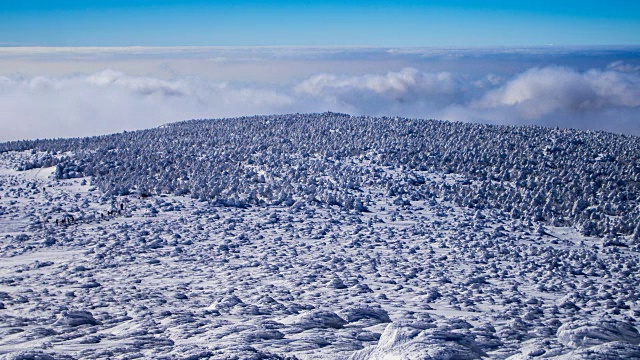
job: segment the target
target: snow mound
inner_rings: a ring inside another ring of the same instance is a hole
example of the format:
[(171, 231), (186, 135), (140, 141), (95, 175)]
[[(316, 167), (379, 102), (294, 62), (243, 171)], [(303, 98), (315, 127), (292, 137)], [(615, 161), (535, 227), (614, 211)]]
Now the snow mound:
[(526, 360), (538, 358), (553, 358), (565, 354), (567, 351), (565, 347), (558, 343), (545, 338), (535, 338), (526, 341), (521, 344), (520, 352), (507, 358), (507, 360)]
[(612, 320), (603, 320), (597, 323), (590, 322), (585, 320), (581, 320), (565, 324), (560, 327), (557, 332), (557, 337), (559, 342), (565, 345), (573, 348), (588, 347), (615, 341), (624, 342), (636, 345), (640, 343), (640, 335), (635, 327), (631, 324), (625, 322)]
[(377, 323), (387, 323), (391, 321), (387, 312), (383, 308), (379, 306), (360, 305), (356, 305), (347, 308), (341, 311), (340, 314), (346, 321), (350, 323), (365, 319)]
[(249, 345), (235, 345), (228, 349), (213, 351), (208, 351), (185, 357), (182, 357), (182, 359), (194, 360), (205, 359), (254, 360), (297, 360), (296, 356), (281, 355), (259, 350)]
[(304, 330), (319, 328), (325, 328), (341, 329), (347, 322), (335, 313), (327, 310), (312, 310), (294, 316), (290, 316), (282, 320), (281, 323), (288, 325)]
[(244, 304), (242, 300), (234, 294), (231, 294), (227, 296), (212, 304), (208, 307), (208, 309), (213, 310), (227, 310), (232, 308), (236, 306), (237, 305)]
[(90, 325), (99, 325), (101, 322), (97, 321), (89, 311), (79, 310), (72, 310), (70, 311), (65, 311), (60, 315), (58, 319), (53, 325), (60, 326), (69, 326), (74, 327), (87, 324)]
[(640, 359), (640, 346), (624, 342), (614, 341), (584, 349), (579, 349), (564, 355), (553, 358), (551, 359), (560, 360), (592, 360), (615, 359)]
[(7, 359), (10, 360), (52, 360), (56, 359), (52, 356), (40, 352), (24, 351), (23, 352), (19, 352), (15, 354), (10, 355)]
[(425, 328), (425, 322), (420, 322), (417, 327), (413, 324), (400, 324), (392, 323), (387, 326), (376, 346), (358, 351), (351, 356), (349, 360), (371, 360), (394, 359), (419, 360), (453, 360), (478, 359), (486, 355), (480, 350), (475, 342), (473, 334), (444, 330), (448, 327), (435, 328), (435, 327)]

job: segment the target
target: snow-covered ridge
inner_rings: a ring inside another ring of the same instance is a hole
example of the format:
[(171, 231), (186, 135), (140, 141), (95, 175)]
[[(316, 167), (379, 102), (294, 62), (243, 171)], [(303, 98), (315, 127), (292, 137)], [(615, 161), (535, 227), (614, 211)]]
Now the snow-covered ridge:
[[(192, 197), (234, 206), (293, 204), (298, 201), (324, 206), (337, 204), (345, 209), (365, 210), (370, 203), (360, 189), (367, 186), (381, 189), (389, 196), (407, 200), (423, 200), (442, 195), (458, 204), (475, 209), (499, 209), (508, 217), (559, 226), (574, 225), (585, 235), (600, 236), (632, 235), (636, 240), (640, 235), (640, 138), (609, 133), (535, 127), (510, 127), (396, 118), (352, 117), (346, 114), (324, 113), (264, 116), (180, 122), (154, 129), (89, 138), (23, 141), (0, 144), (0, 151), (32, 149), (44, 155), (22, 165), (23, 169), (58, 164), (57, 175), (60, 179), (91, 175), (94, 184), (107, 194), (124, 195), (133, 192), (152, 194), (188, 194)], [(424, 181), (424, 172), (440, 171), (462, 175), (462, 180), (446, 186)], [(76, 156), (54, 156), (72, 150)]]

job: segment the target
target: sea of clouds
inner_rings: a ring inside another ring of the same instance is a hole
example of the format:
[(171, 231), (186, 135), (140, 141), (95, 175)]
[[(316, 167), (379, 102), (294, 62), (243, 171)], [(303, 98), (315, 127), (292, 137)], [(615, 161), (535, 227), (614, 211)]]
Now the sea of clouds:
[(231, 117), (244, 115), (335, 111), (359, 115), (416, 117), (510, 125), (539, 125), (601, 130), (640, 135), (640, 48), (442, 49), (318, 48), (0, 48), (0, 141), (31, 138), (83, 136), (155, 127), (169, 122), (197, 118)]

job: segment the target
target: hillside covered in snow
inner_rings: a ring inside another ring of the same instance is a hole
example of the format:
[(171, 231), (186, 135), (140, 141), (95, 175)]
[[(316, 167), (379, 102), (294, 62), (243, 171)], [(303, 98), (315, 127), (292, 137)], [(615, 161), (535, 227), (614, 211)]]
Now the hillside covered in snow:
[[(292, 205), (297, 202), (322, 207), (336, 205), (343, 209), (363, 211), (372, 203), (363, 188), (374, 188), (396, 201), (422, 201), (442, 197), (466, 208), (498, 210), (507, 217), (557, 226), (576, 226), (584, 235), (603, 236), (633, 235), (637, 241), (640, 234), (640, 137), (607, 133), (535, 127), (511, 127), (410, 119), (355, 117), (342, 114), (323, 113), (190, 121), (171, 124), (155, 129), (90, 138), (25, 141), (1, 144), (0, 151), (32, 150), (34, 156), (23, 162), (20, 169), (57, 165), (56, 178), (63, 179), (90, 176), (93, 184), (107, 195), (150, 194), (176, 194), (233, 206)], [(425, 181), (426, 174), (434, 172), (460, 175), (460, 181), (448, 184)]]
[(510, 127), (397, 118), (352, 117), (344, 114), (322, 113), (185, 121), (153, 129), (88, 138), (21, 141), (0, 144), (0, 355), (10, 359), (152, 358), (157, 359), (537, 359), (593, 359), (640, 358), (638, 319), (640, 315), (640, 138), (609, 133), (535, 127)]

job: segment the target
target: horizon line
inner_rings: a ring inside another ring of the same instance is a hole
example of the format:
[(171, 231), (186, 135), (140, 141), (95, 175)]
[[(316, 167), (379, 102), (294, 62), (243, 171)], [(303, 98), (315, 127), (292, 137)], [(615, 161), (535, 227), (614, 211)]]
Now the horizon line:
[(592, 48), (640, 48), (640, 43), (636, 44), (605, 44), (577, 45), (555, 44), (525, 45), (456, 45), (448, 46), (426, 45), (401, 45), (397, 46), (387, 45), (285, 45), (60, 45), (28, 45), (0, 44), (0, 49), (106, 49), (104, 50), (113, 49), (237, 49), (256, 48), (260, 49), (289, 48), (328, 49), (347, 49), (351, 48), (368, 49), (438, 49), (447, 50), (484, 49), (520, 49), (542, 48), (546, 49), (573, 48), (577, 49)]

